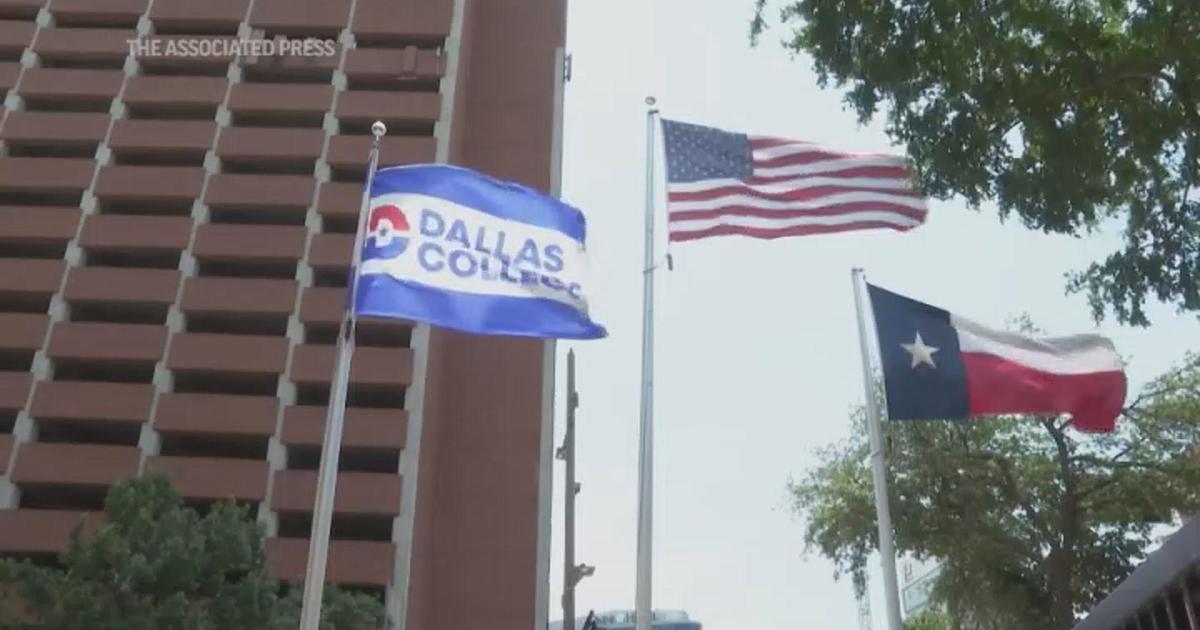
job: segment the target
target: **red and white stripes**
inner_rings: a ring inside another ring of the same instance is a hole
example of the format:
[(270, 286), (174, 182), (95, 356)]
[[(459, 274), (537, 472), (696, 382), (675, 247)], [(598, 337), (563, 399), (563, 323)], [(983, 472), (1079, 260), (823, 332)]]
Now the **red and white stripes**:
[(728, 234), (734, 234), (767, 239), (799, 235), (877, 228), (905, 231), (924, 222), (927, 212), (925, 201), (914, 187), (907, 161), (901, 156), (847, 153), (804, 142), (765, 137), (750, 137), (752, 176), (745, 180), (726, 178), (667, 184), (670, 240), (683, 241)]
[(1021, 413), (1056, 415), (1070, 413), (1077, 428), (1095, 431), (1111, 431), (1124, 403), (1127, 386), (1123, 363), (1110, 340), (1098, 335), (1080, 335), (1052, 338), (1036, 338), (992, 329), (951, 314), (951, 324), (956, 332), (967, 381), (970, 416)]

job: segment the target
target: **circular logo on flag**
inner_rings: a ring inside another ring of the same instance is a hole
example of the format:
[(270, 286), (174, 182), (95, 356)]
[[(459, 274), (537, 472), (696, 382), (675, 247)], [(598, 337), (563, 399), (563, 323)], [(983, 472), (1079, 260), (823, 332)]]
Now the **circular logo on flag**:
[(410, 225), (404, 213), (398, 206), (389, 204), (375, 207), (371, 209), (368, 222), (366, 240), (364, 251), (364, 259), (393, 258), (400, 256), (407, 248), (410, 240), (408, 234), (410, 230)]

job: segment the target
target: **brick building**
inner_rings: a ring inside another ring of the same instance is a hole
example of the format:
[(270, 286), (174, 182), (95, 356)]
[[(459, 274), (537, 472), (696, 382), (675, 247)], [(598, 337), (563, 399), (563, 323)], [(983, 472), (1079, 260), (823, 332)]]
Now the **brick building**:
[[(552, 191), (555, 185), (565, 0), (0, 0), (0, 361), (0, 555), (50, 558), (62, 548), (73, 525), (100, 508), (107, 485), (143, 470), (164, 470), (193, 505), (229, 498), (251, 505), (269, 533), (269, 565), (283, 579), (302, 580), (332, 362), (372, 120), (388, 124), (381, 164), (448, 161)], [(534, 340), (475, 337), (396, 322), (360, 325), (331, 543), (329, 580), (380, 593), (395, 626), (413, 630), (475, 627), (482, 618), (494, 629), (545, 627), (548, 560), (553, 347)], [(327, 55), (203, 54), (187, 41), (232, 42), (281, 38), (333, 40)]]

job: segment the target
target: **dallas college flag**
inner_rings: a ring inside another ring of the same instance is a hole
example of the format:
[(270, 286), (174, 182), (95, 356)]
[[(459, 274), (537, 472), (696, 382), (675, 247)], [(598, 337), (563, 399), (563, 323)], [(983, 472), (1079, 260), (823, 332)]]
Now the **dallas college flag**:
[(606, 336), (604, 328), (589, 319), (586, 285), (585, 219), (579, 210), (549, 196), (517, 184), (500, 181), (467, 169), (442, 164), (380, 168), (371, 184), (367, 229), (363, 242), (355, 309), (358, 315), (405, 318), (472, 333), (587, 339)]
[(873, 309), (885, 381), (889, 419), (898, 420), (941, 419), (964, 419), (970, 416), (1005, 414), (1070, 414), (1076, 428), (1092, 431), (1112, 431), (1126, 397), (1126, 379), (1121, 359), (1108, 339), (1090, 334), (1042, 339), (991, 329), (948, 312), (868, 284)]

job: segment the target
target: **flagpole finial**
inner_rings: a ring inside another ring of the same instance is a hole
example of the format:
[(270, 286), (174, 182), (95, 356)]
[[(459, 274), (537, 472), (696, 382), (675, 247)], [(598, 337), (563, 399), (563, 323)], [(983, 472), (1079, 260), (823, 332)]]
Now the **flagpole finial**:
[(646, 96), (645, 101), (646, 105), (650, 107), (654, 107), (657, 101), (654, 96)]
[(377, 140), (383, 136), (387, 133), (387, 128), (385, 124), (381, 121), (376, 120), (371, 127), (371, 133)]

